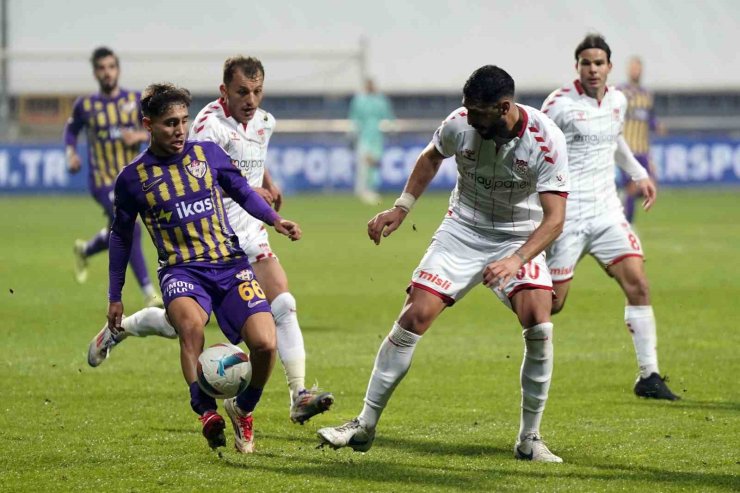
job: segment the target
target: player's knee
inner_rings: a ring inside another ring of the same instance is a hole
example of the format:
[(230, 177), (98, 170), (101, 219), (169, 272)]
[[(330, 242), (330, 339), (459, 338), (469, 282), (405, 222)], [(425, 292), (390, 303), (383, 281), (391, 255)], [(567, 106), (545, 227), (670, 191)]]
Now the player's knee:
[(649, 282), (645, 276), (639, 276), (625, 286), (625, 293), (630, 304), (635, 305), (645, 305), (649, 304), (650, 295)]
[(294, 316), (297, 311), (297, 307), (296, 300), (290, 292), (283, 292), (274, 299), (271, 304), (271, 309), (276, 322), (277, 323), (284, 318)]
[(551, 311), (552, 315), (560, 313), (563, 309), (565, 304), (565, 300), (554, 299), (552, 304)]
[(421, 335), (428, 329), (436, 316), (436, 312), (434, 309), (427, 307), (419, 306), (419, 304), (413, 304), (409, 309), (405, 311), (399, 319), (398, 324), (405, 330)]

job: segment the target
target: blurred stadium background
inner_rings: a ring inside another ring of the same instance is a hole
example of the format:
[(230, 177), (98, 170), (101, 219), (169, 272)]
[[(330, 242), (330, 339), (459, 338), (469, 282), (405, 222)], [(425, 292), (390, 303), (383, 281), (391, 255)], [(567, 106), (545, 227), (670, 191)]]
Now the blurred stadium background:
[[(387, 1), (348, 6), (344, 1), (320, 0), (307, 7), (295, 7), (283, 0), (257, 5), (225, 0), (212, 12), (192, 3), (130, 1), (124, 10), (86, 0), (68, 4), (46, 1), (0, 0), (2, 23), (0, 62), (0, 193), (85, 193), (85, 172), (72, 176), (66, 172), (61, 134), (75, 97), (97, 91), (88, 60), (94, 46), (108, 45), (121, 56), (121, 86), (139, 90), (152, 81), (168, 80), (189, 88), (194, 95), (193, 113), (216, 97), (222, 61), (236, 53), (259, 56), (267, 69), (263, 107), (277, 116), (278, 124), (268, 164), (287, 192), (351, 191), (355, 157), (349, 135), (348, 104), (365, 77), (372, 76), (391, 99), (398, 119), (389, 127), (388, 144), (382, 163), (382, 189), (400, 190), (414, 159), (442, 118), (459, 105), (462, 84), (471, 71), (484, 63), (496, 63), (511, 72), (517, 82), (519, 101), (538, 107), (549, 92), (574, 76), (572, 50), (586, 32), (602, 32), (613, 48), (611, 83), (625, 82), (626, 62), (631, 55), (641, 55), (645, 64), (644, 84), (654, 91), (656, 114), (668, 133), (655, 139), (652, 151), (661, 186), (693, 186), (740, 185), (740, 62), (735, 45), (726, 37), (740, 29), (740, 5), (730, 0), (707, 1), (699, 11), (694, 5), (664, 1), (619, 3), (578, 1), (543, 10), (537, 2), (521, 1), (514, 10), (508, 2), (456, 1), (454, 9), (442, 0), (398, 4)], [(435, 182), (437, 188), (450, 189), (456, 174), (450, 162)]]

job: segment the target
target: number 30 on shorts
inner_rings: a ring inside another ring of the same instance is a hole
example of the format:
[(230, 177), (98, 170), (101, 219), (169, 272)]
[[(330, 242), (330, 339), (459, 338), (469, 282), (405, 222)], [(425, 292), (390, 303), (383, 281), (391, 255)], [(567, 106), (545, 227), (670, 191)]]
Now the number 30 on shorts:
[(261, 299), (265, 299), (266, 297), (264, 292), (259, 284), (255, 278), (254, 280), (246, 282), (241, 283), (238, 288), (239, 294), (241, 298), (245, 301), (251, 301), (255, 296)]

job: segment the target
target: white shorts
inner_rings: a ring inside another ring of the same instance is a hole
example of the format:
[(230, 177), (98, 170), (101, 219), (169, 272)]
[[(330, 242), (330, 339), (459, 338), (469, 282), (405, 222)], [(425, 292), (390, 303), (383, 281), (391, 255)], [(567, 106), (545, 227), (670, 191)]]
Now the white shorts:
[(277, 257), (271, 249), (269, 242), (268, 233), (264, 223), (246, 214), (241, 215), (234, 221), (229, 217), (230, 224), (238, 238), (240, 246), (248, 256), (248, 260), (251, 265), (267, 258), (275, 258), (277, 261)]
[[(435, 294), (449, 306), (461, 299), (474, 287), (482, 283), (484, 269), (489, 263), (509, 256), (526, 242), (527, 238), (500, 233), (491, 233), (468, 227), (449, 217), (443, 220), (424, 256), (412, 276), (411, 286)], [(547, 267), (544, 253), (541, 253), (521, 268), (519, 272), (509, 281), (503, 289), (491, 288), (503, 303), (511, 308), (510, 299), (516, 292), (525, 289), (539, 289), (552, 290), (552, 282)]]
[(614, 265), (628, 257), (643, 257), (643, 252), (640, 241), (627, 220), (622, 215), (583, 221), (574, 221), (566, 222), (563, 232), (548, 249), (547, 256), (547, 264), (554, 283), (565, 282), (573, 278), (575, 267), (579, 260), (586, 254), (592, 255), (605, 268)]

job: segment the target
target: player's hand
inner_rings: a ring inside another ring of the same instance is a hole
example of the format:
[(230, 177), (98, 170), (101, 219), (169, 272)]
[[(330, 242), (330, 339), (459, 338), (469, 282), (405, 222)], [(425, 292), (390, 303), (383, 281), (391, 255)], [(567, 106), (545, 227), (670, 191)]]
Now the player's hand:
[(109, 302), (107, 315), (108, 325), (109, 330), (115, 335), (123, 331), (121, 324), (123, 315), (123, 306), (122, 302)]
[(284, 219), (281, 219), (273, 225), (274, 229), (279, 233), (289, 237), (293, 241), (299, 240), (302, 236), (302, 232), (299, 225), (295, 222)]
[(523, 264), (520, 258), (516, 254), (503, 259), (495, 261), (487, 265), (483, 271), (483, 284), (489, 288), (494, 288), (503, 289), (509, 281), (521, 268)]
[(400, 227), (408, 213), (406, 210), (400, 207), (395, 207), (377, 214), (368, 223), (368, 234), (371, 240), (378, 246), (382, 237), (387, 237)]
[(272, 194), (268, 189), (260, 187), (255, 187), (254, 190), (257, 193), (268, 203), (271, 207), (274, 199)]
[(275, 184), (271, 184), (265, 188), (271, 193), (272, 197), (272, 201), (271, 205), (273, 206), (274, 210), (279, 212), (283, 201), (283, 197), (281, 189)]
[(654, 182), (651, 178), (645, 178), (645, 179), (637, 181), (636, 185), (640, 194), (644, 198), (642, 206), (645, 211), (649, 210), (655, 202), (657, 198), (657, 189)]
[(73, 174), (78, 172), (81, 168), (81, 161), (80, 157), (77, 153), (72, 151), (67, 153), (67, 167), (69, 172)]

